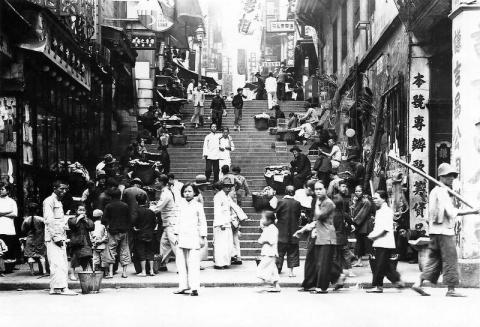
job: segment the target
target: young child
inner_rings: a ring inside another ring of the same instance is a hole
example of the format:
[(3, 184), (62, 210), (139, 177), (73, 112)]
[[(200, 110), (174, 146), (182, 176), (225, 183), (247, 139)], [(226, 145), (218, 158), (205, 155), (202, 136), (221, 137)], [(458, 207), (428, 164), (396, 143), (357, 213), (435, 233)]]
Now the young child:
[(29, 265), (31, 276), (36, 275), (34, 271), (34, 263), (38, 262), (39, 274), (43, 275), (46, 271), (45, 259), (46, 255), (45, 236), (45, 226), (43, 217), (40, 217), (36, 215), (40, 206), (36, 203), (30, 203), (27, 208), (28, 215), (24, 220), (21, 227), (22, 231), (26, 236), (26, 240), (24, 254)]
[(71, 265), (72, 269), (70, 275), (70, 280), (76, 280), (75, 274), (75, 267), (81, 266), (84, 272), (90, 267), (92, 270), (91, 262), (93, 253), (92, 249), (92, 245), (90, 237), (90, 232), (94, 230), (94, 223), (86, 215), (86, 209), (84, 205), (79, 205), (76, 212), (76, 216), (69, 219), (68, 224), (71, 232), (70, 241), (71, 252), (72, 254)]
[[(262, 246), (261, 253), (261, 260), (258, 266), (258, 278), (262, 280), (264, 288), (263, 291), (274, 292), (280, 292), (280, 287), (278, 283), (279, 279), (278, 269), (276, 265), (276, 261), (278, 256), (278, 251), (277, 247), (278, 239), (278, 230), (275, 224), (275, 214), (271, 211), (264, 211), (262, 214), (261, 223), (262, 233), (258, 241)], [(273, 287), (268, 287), (269, 283)]]
[(93, 246), (93, 263), (96, 271), (102, 269), (103, 265), (103, 252), (105, 251), (108, 240), (108, 234), (105, 227), (101, 222), (103, 216), (103, 212), (99, 209), (93, 210), (94, 230), (90, 234), (91, 241)]
[(3, 257), (3, 256), (8, 250), (8, 248), (3, 240), (0, 239), (0, 277), (4, 277), (5, 267), (5, 263)]
[(247, 197), (250, 193), (251, 194), (247, 181), (245, 177), (241, 175), (241, 168), (238, 166), (233, 166), (232, 169), (232, 173), (234, 177), (235, 183), (235, 188), (237, 204), (241, 207), (242, 207), (243, 198)]

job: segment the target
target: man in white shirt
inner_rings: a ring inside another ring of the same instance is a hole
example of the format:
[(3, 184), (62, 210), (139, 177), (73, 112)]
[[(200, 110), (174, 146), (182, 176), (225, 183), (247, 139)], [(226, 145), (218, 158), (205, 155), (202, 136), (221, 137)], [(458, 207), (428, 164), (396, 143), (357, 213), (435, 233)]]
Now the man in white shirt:
[(18, 215), (18, 211), (16, 201), (9, 197), (9, 193), (6, 185), (2, 182), (0, 182), (0, 239), (4, 241), (8, 249), (8, 251), (3, 255), (3, 259), (10, 259), (15, 260), (21, 257), (21, 253), (20, 244), (15, 228), (15, 220)]
[(163, 231), (160, 242), (160, 254), (162, 258), (161, 266), (158, 271), (167, 271), (167, 266), (168, 260), (172, 252), (176, 255), (176, 248), (175, 243), (176, 239), (174, 233), (175, 226), (178, 212), (178, 208), (175, 202), (181, 200), (175, 198), (173, 192), (168, 186), (169, 180), (166, 175), (161, 175), (159, 178), (158, 185), (161, 192), (158, 200), (155, 205), (153, 205), (149, 208), (157, 214), (160, 213), (162, 221)]
[[(430, 296), (421, 287), (424, 281), (428, 281), (434, 284), (436, 284), (441, 273), (443, 273), (443, 284), (447, 284), (448, 290), (445, 296), (454, 297), (463, 297), (464, 295), (456, 292), (455, 289), (459, 282), (458, 267), (458, 259), (456, 250), (455, 233), (455, 225), (459, 216), (474, 214), (479, 214), (480, 210), (459, 211), (454, 205), (452, 198), (445, 187), (436, 186), (431, 192), (429, 196), (429, 233), (430, 239), (428, 259), (425, 265), (419, 281), (413, 285), (412, 289), (423, 296)], [(459, 175), (448, 163), (442, 163), (438, 168), (438, 175), (441, 183), (445, 184), (448, 188), (452, 188), (453, 181)]]
[(187, 88), (187, 100), (189, 103), (193, 101), (194, 82), (196, 82), (192, 79), (188, 85)]
[(213, 122), (210, 126), (211, 133), (208, 134), (205, 138), (203, 148), (203, 156), (206, 161), (206, 167), (205, 174), (208, 182), (209, 181), (213, 170), (214, 177), (212, 182), (218, 182), (219, 178), (219, 173), (220, 169), (219, 165), (219, 161), (221, 157), (220, 148), (220, 140), (221, 134), (216, 133), (217, 129), (217, 125)]
[(395, 244), (393, 222), (393, 211), (387, 204), (388, 197), (386, 191), (380, 190), (373, 195), (373, 201), (377, 208), (375, 216), (375, 225), (373, 230), (367, 237), (373, 241), (373, 245), (375, 256), (375, 266), (373, 270), (372, 285), (373, 289), (366, 291), (369, 293), (383, 293), (383, 280), (385, 276), (398, 288), (403, 288), (404, 284), (400, 281), (400, 276), (390, 259), (395, 248)]
[(275, 104), (276, 104), (277, 100), (277, 81), (273, 75), (274, 74), (270, 72), (268, 77), (265, 81), (265, 88), (267, 92), (268, 106), (269, 109), (272, 109)]
[(68, 190), (68, 185), (57, 180), (54, 184), (54, 189), (53, 194), (45, 199), (43, 203), (43, 215), (45, 222), (45, 239), (47, 250), (47, 255), (50, 267), (50, 295), (76, 295), (78, 293), (68, 290), (68, 263), (66, 250), (66, 246), (67, 237), (66, 232), (67, 224), (61, 200)]
[(201, 86), (196, 86), (198, 87), (194, 90), (192, 95), (194, 108), (194, 113), (191, 119), (191, 121), (196, 129), (199, 125), (203, 127), (204, 121), (204, 108), (205, 94), (201, 88)]

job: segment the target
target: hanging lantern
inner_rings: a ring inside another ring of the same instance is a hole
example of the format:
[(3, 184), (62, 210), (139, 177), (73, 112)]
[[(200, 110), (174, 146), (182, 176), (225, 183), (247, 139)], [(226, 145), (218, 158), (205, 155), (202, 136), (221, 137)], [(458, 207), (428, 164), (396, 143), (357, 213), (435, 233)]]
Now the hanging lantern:
[(48, 72), (50, 69), (50, 67), (46, 65), (42, 67), (42, 69), (44, 72)]
[(69, 81), (65, 81), (64, 84), (64, 86), (68, 87), (70, 84), (70, 82)]
[(61, 82), (63, 78), (60, 76), (59, 75), (56, 79), (56, 81)]
[(51, 71), (50, 74), (51, 77), (55, 77), (57, 73), (55, 71)]

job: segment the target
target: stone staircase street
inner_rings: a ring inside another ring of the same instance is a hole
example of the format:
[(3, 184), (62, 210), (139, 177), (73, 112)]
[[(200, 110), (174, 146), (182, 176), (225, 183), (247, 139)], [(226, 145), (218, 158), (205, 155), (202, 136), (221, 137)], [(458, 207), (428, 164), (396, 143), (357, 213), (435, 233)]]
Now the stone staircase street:
[[(223, 117), (223, 127), (230, 127), (230, 133), (235, 145), (235, 151), (231, 153), (232, 165), (237, 165), (241, 167), (243, 175), (247, 178), (250, 188), (253, 192), (262, 190), (266, 185), (263, 173), (266, 166), (283, 164), (288, 165), (292, 159), (291, 152), (276, 153), (272, 145), (276, 140), (276, 135), (270, 135), (268, 130), (264, 131), (256, 131), (253, 116), (262, 113), (273, 114), (267, 107), (267, 101), (255, 100), (244, 102), (243, 117), (241, 124), (241, 131), (233, 131), (234, 114), (231, 103), (227, 103), (227, 117)], [(194, 181), (196, 175), (205, 173), (205, 162), (202, 155), (204, 137), (209, 133), (209, 127), (211, 120), (206, 119), (204, 128), (194, 129), (190, 121), (193, 111), (193, 104), (186, 104), (182, 112), (186, 129), (184, 133), (187, 137), (187, 144), (183, 146), (169, 146), (169, 151), (171, 162), (171, 172), (175, 174), (176, 178), (183, 182)], [(243, 208), (250, 219), (241, 226), (241, 242), (242, 258), (251, 259), (259, 255), (259, 245), (257, 241), (260, 231), (259, 226), (260, 214), (256, 213), (252, 205), (252, 200), (250, 196), (243, 202)], [(213, 254), (212, 250), (213, 244), (213, 191), (208, 190), (203, 193), (205, 201), (205, 211), (207, 218), (208, 227), (209, 257)], [(303, 102), (288, 101), (279, 103), (288, 118), (288, 112), (303, 112)], [(205, 102), (205, 117), (210, 117), (210, 99)], [(156, 152), (157, 145), (153, 144), (147, 151)]]

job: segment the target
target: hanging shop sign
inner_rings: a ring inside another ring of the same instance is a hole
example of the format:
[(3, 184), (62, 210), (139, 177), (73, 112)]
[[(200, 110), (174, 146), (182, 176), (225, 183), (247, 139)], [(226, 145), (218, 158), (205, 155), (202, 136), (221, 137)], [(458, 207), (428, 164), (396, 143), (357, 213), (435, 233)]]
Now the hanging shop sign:
[(292, 67), (294, 66), (295, 48), (295, 37), (294, 33), (288, 33), (287, 36), (287, 51), (286, 66)]
[(131, 47), (135, 49), (156, 49), (157, 45), (156, 37), (151, 35), (132, 35), (131, 43)]
[(292, 34), (295, 30), (295, 21), (293, 20), (284, 20), (280, 21), (270, 21), (268, 25), (267, 26), (267, 32), (274, 33), (288, 32), (292, 32)]
[[(409, 147), (411, 160), (410, 164), (428, 174), (429, 170), (429, 111), (427, 104), (429, 100), (430, 76), (428, 58), (421, 57), (411, 58), (410, 81), (409, 118)], [(428, 194), (429, 190), (428, 181), (416, 173), (410, 172), (409, 180), (410, 202), (410, 225), (413, 229), (415, 224), (421, 222), (426, 226), (425, 222), (428, 218)]]

